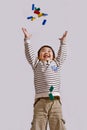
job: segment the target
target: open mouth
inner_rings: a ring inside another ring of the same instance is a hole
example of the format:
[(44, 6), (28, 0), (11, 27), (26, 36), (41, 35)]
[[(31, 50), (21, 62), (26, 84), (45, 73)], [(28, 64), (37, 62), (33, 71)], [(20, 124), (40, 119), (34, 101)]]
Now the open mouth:
[(44, 55), (44, 58), (50, 58), (50, 56), (46, 55)]

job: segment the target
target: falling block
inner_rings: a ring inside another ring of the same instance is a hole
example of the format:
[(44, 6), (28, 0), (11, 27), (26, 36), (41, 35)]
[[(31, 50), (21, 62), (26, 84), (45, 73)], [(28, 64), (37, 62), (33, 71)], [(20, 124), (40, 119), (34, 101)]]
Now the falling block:
[(33, 17), (34, 16), (31, 16), (27, 17), (27, 19), (32, 19)]
[(37, 10), (35, 10), (34, 12), (35, 14), (39, 14), (41, 13)]
[(39, 13), (41, 14), (38, 14), (38, 18), (39, 17), (43, 16), (43, 13)]
[(43, 13), (43, 16), (47, 16), (48, 14)]
[(33, 3), (32, 5), (32, 10), (36, 9), (35, 8), (35, 5)]
[(41, 11), (40, 10), (40, 8), (36, 8), (35, 6), (35, 10)]
[(47, 20), (45, 18), (42, 23), (42, 25), (45, 25)]
[(54, 100), (54, 97), (51, 92), (49, 95), (50, 100)]
[(37, 18), (34, 17), (30, 20), (33, 21)]

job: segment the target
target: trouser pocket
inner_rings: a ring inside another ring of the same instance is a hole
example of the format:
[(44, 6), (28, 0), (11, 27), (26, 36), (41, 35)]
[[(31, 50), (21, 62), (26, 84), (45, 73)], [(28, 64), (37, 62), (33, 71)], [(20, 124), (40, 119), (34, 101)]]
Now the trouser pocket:
[(40, 102), (40, 98), (37, 98), (37, 100), (36, 98), (33, 106), (35, 107), (35, 106), (38, 102), (39, 100)]
[(61, 119), (64, 124), (66, 123), (64, 119)]

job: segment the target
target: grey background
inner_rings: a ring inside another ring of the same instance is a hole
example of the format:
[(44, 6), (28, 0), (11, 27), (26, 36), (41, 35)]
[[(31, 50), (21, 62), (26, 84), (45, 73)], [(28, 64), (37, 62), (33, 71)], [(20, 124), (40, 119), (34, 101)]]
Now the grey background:
[[(87, 50), (86, 52), (87, 46), (87, 14), (86, 16), (87, 8), (87, 1), (85, 0), (27, 0), (11, 0), (5, 1), (7, 0), (1, 0), (0, 3), (0, 130), (29, 130), (31, 125), (30, 125), (33, 115), (33, 105), (34, 95), (33, 72), (31, 67), (26, 60), (24, 52), (23, 35), (21, 28), (25, 26), (32, 35), (32, 40), (31, 38), (32, 45), (36, 53), (41, 46), (45, 44), (51, 45), (55, 50), (56, 53), (59, 46), (59, 42), (58, 38), (63, 34), (65, 30), (68, 30), (67, 43), (67, 50), (68, 54), (67, 59), (64, 64), (62, 69), (61, 78), (62, 82), (61, 87), (61, 97), (63, 104), (62, 109), (63, 107), (63, 114), (65, 121), (66, 119), (66, 124), (67, 130), (87, 130), (87, 100), (86, 102), (87, 94), (87, 65)], [(41, 8), (42, 12), (50, 14), (46, 18), (48, 23), (44, 26), (41, 25), (43, 18), (38, 19), (33, 22), (28, 21), (26, 18), (32, 14), (31, 6), (33, 3), (37, 5), (36, 6)]]

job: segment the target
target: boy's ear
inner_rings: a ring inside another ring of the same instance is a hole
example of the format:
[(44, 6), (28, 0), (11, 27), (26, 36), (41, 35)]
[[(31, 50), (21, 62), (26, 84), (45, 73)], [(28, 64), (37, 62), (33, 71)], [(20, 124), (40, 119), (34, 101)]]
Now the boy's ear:
[(40, 60), (40, 59), (39, 55), (37, 58)]

